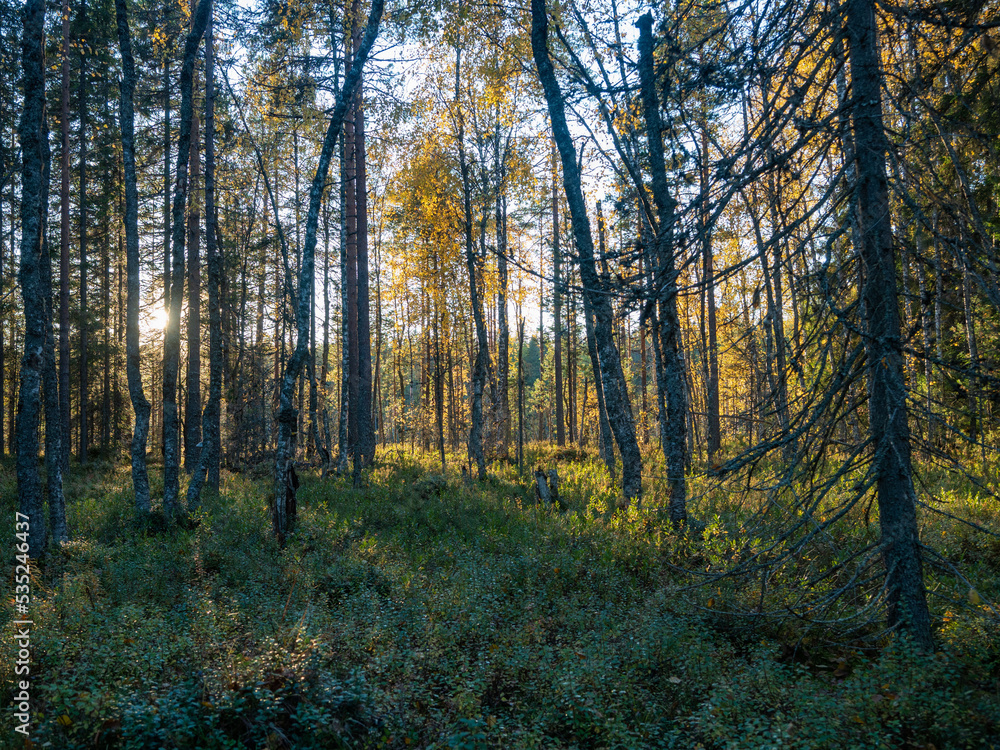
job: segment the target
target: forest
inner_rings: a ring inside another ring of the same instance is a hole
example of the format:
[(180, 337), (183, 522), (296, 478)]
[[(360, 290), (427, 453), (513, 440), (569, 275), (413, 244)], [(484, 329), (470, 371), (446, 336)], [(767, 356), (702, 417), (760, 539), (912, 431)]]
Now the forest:
[(1000, 748), (1000, 4), (987, 0), (0, 0), (0, 542), (8, 584), (0, 625), (0, 694), (7, 709), (0, 747), (133, 749), (488, 748), (895, 749)]

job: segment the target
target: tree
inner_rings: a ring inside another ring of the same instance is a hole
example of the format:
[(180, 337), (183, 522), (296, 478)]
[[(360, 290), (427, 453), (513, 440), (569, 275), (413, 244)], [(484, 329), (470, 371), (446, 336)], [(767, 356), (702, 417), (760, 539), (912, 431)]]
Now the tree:
[(675, 258), (676, 249), (672, 242), (675, 203), (668, 190), (661, 134), (663, 130), (656, 91), (653, 62), (652, 17), (648, 12), (639, 21), (639, 70), (652, 176), (652, 190), (657, 212), (655, 227), (655, 248), (654, 299), (658, 307), (658, 344), (663, 365), (661, 391), (664, 395), (667, 442), (662, 446), (667, 460), (668, 481), (670, 486), (669, 509), (671, 521), (679, 525), (686, 520), (686, 485), (685, 474), (687, 459), (685, 440), (687, 431), (687, 390), (681, 343), (681, 328), (677, 310), (677, 272)]
[(164, 463), (164, 486), (163, 509), (168, 518), (177, 515), (181, 509), (178, 501), (180, 456), (177, 396), (177, 381), (180, 352), (180, 318), (184, 287), (185, 244), (183, 215), (188, 191), (188, 164), (192, 139), (193, 77), (196, 53), (208, 22), (211, 9), (211, 0), (199, 0), (185, 44), (180, 76), (181, 103), (176, 176), (172, 212), (172, 262), (168, 322), (165, 332), (163, 386)]
[(633, 418), (620, 357), (613, 338), (611, 308), (594, 264), (593, 242), (582, 191), (576, 153), (565, 117), (565, 105), (548, 51), (548, 23), (544, 0), (531, 0), (532, 24), (531, 38), (534, 61), (545, 95), (553, 133), (563, 167), (563, 180), (571, 217), (571, 223), (578, 252), (583, 293), (594, 313), (594, 333), (609, 420), (623, 460), (622, 486), (625, 502), (640, 500), (642, 491), (642, 461), (638, 446)]
[(883, 122), (881, 96), (882, 78), (874, 0), (846, 0), (846, 24), (852, 81), (851, 95), (854, 142), (857, 153), (857, 182), (855, 188), (861, 242), (857, 249), (865, 269), (862, 284), (865, 307), (865, 348), (869, 396), (870, 438), (873, 444), (879, 513), (886, 577), (889, 624), (908, 631), (918, 646), (927, 651), (932, 648), (930, 620), (922, 574), (921, 554), (912, 473), (910, 439), (901, 346), (898, 292), (886, 169), (887, 145)]
[(317, 168), (310, 189), (310, 197), (296, 299), (296, 345), (282, 375), (278, 418), (279, 432), (277, 447), (272, 519), (275, 536), (283, 544), (295, 517), (289, 518), (288, 498), (290, 462), (294, 455), (293, 434), (298, 417), (292, 403), (295, 385), (302, 372), (309, 347), (309, 321), (312, 314), (312, 291), (319, 216), (331, 160), (349, 107), (361, 78), (361, 73), (378, 33), (383, 7), (383, 0), (373, 0), (363, 38), (341, 89), (337, 94), (336, 103), (328, 124)]
[(49, 153), (45, 109), (44, 66), (44, 1), (28, 0), (23, 9), (22, 55), (24, 98), (19, 131), (22, 156), (21, 235), (19, 281), (21, 289), (25, 322), (24, 349), (21, 366), (17, 429), (17, 469), (19, 510), (30, 525), (28, 532), (28, 554), (38, 558), (45, 550), (48, 539), (41, 481), (38, 469), (38, 437), (44, 380), (46, 392), (46, 443), (49, 503), (54, 523), (53, 536), (57, 545), (66, 539), (65, 515), (62, 499), (61, 457), (57, 391), (53, 390), (56, 380), (53, 334), (51, 323), (51, 269), (45, 241), (45, 225)]
[(122, 59), (120, 113), (124, 174), (125, 210), (124, 221), (127, 260), (126, 347), (126, 364), (129, 393), (135, 417), (131, 447), (131, 466), (135, 508), (138, 513), (148, 513), (152, 507), (146, 460), (146, 447), (149, 430), (151, 407), (143, 389), (140, 361), (139, 323), (140, 273), (138, 211), (138, 193), (136, 176), (134, 118), (134, 95), (136, 75), (127, 10), (127, 0), (115, 0), (117, 29)]

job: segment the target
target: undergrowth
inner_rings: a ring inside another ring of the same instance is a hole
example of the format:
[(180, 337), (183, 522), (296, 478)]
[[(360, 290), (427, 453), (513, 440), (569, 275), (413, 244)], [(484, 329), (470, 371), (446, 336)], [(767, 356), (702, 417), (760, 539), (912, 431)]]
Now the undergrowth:
[[(901, 638), (847, 636), (797, 610), (803, 586), (876, 531), (861, 515), (830, 537), (781, 562), (761, 587), (761, 576), (712, 577), (774, 543), (745, 498), (727, 497), (722, 487), (692, 480), (692, 513), (706, 525), (702, 535), (677, 535), (660, 515), (656, 462), (652, 459), (644, 507), (617, 513), (605, 468), (583, 450), (566, 454), (531, 445), (527, 465), (558, 465), (565, 514), (534, 505), (530, 484), (511, 463), (495, 463), (487, 483), (465, 482), (454, 464), (443, 475), (435, 457), (394, 452), (369, 471), (365, 489), (353, 490), (346, 479), (303, 476), (297, 528), (284, 550), (270, 536), (266, 480), (226, 474), (220, 496), (206, 496), (194, 529), (161, 529), (134, 521), (127, 467), (74, 467), (68, 491), (72, 541), (36, 565), (33, 612), (32, 717), (34, 747), (58, 748), (707, 748), (1000, 748), (1000, 646), (989, 604), (1000, 598), (1000, 545), (944, 516), (924, 517), (923, 535), (976, 581), (978, 606), (958, 597), (946, 572), (928, 568), (939, 651), (920, 655)], [(996, 509), (941, 476), (938, 489), (950, 499), (949, 512), (997, 530)], [(12, 703), (16, 646), (10, 625), (3, 629), (3, 702)], [(0, 500), (10, 520), (17, 502), (11, 466), (3, 465)], [(844, 596), (823, 611), (828, 619), (864, 604)], [(2, 548), (13, 550), (13, 523), (0, 530)], [(0, 742), (21, 747), (11, 731)]]

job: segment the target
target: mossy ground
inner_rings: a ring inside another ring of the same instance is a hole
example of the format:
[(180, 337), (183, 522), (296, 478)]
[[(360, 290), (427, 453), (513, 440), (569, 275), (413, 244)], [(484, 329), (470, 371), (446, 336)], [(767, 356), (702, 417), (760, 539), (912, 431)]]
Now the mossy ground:
[[(693, 588), (698, 577), (676, 569), (715, 572), (766, 548), (771, 539), (764, 527), (750, 526), (752, 504), (720, 487), (692, 483), (693, 513), (708, 524), (703, 539), (675, 535), (654, 499), (662, 490), (653, 477), (643, 509), (616, 512), (604, 470), (587, 452), (560, 453), (533, 446), (528, 464), (558, 464), (567, 513), (538, 508), (512, 465), (497, 463), (488, 482), (467, 484), (451, 466), (445, 484), (420, 480), (440, 472), (435, 455), (384, 454), (360, 491), (338, 478), (303, 477), (298, 527), (284, 550), (271, 539), (266, 481), (226, 474), (220, 496), (207, 496), (196, 528), (160, 530), (134, 520), (127, 467), (100, 464), (74, 469), (68, 492), (73, 541), (41, 562), (34, 575), (32, 695), (34, 746), (58, 748), (748, 748), (1000, 748), (1000, 628), (988, 605), (1000, 599), (1000, 542), (944, 517), (924, 518), (923, 534), (975, 582), (978, 605), (955, 596), (953, 580), (935, 566), (927, 570), (940, 651), (920, 656), (899, 639), (875, 636), (876, 624), (844, 641), (846, 629), (807, 621), (796, 607), (805, 585), (878, 530), (862, 504), (838, 532), (778, 566), (761, 591), (760, 576), (736, 577)], [(1000, 531), (995, 505), (941, 477), (935, 481), (954, 497), (948, 511)], [(0, 481), (0, 499), (10, 522), (0, 529), (1, 548), (13, 551), (14, 467), (6, 463)], [(14, 630), (6, 625), (0, 666), (5, 706), (13, 697)], [(827, 620), (858, 611), (862, 589), (822, 609)], [(22, 746), (9, 721), (0, 745)], [(808, 590), (818, 599), (837, 582), (821, 581)], [(765, 616), (783, 608), (800, 616)]]

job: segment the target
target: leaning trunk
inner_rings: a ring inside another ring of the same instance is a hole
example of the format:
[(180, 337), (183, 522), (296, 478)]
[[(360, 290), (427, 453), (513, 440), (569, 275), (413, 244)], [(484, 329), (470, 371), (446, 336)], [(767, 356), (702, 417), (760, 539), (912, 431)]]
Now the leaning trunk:
[(619, 353), (614, 341), (612, 325), (612, 312), (595, 267), (593, 241), (583, 196), (575, 149), (565, 116), (565, 102), (559, 87), (547, 47), (548, 25), (544, 0), (531, 0), (532, 22), (531, 41), (535, 63), (545, 94), (555, 140), (563, 167), (564, 184), (579, 261), (583, 292), (594, 313), (594, 333), (609, 419), (623, 459), (622, 485), (625, 502), (641, 500), (642, 484), (642, 462), (637, 441), (634, 421)]
[(384, 0), (374, 0), (364, 36), (339, 95), (325, 135), (315, 175), (310, 190), (310, 201), (299, 273), (296, 315), (296, 345), (282, 376), (280, 394), (280, 408), (278, 417), (279, 433), (275, 462), (274, 502), (271, 510), (274, 530), (279, 543), (283, 544), (295, 515), (287, 504), (291, 459), (294, 454), (294, 430), (298, 418), (293, 403), (295, 385), (301, 374), (309, 349), (309, 325), (312, 312), (312, 293), (319, 214), (331, 161), (347, 111), (361, 77), (361, 71), (377, 34)]

